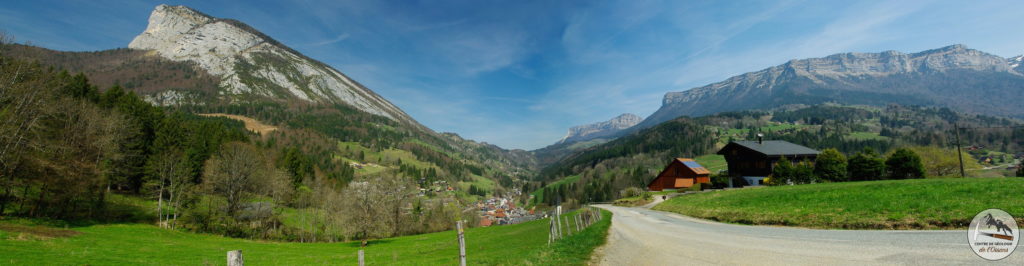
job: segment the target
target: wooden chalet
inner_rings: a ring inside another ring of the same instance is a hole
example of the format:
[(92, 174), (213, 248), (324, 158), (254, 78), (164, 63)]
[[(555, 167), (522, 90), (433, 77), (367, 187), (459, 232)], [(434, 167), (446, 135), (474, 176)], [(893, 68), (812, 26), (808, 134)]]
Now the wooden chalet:
[(649, 191), (660, 191), (666, 189), (682, 189), (691, 187), (695, 184), (700, 183), (710, 184), (710, 171), (692, 159), (684, 158), (677, 158), (672, 161), (659, 173), (657, 177), (648, 184)]
[(764, 141), (760, 139), (756, 141), (732, 141), (716, 153), (724, 156), (727, 162), (729, 175), (735, 177), (742, 177), (749, 185), (754, 186), (761, 185), (763, 179), (771, 175), (774, 165), (778, 160), (784, 157), (793, 162), (806, 161), (814, 161), (819, 153), (819, 151), (785, 141), (776, 140), (770, 141)]

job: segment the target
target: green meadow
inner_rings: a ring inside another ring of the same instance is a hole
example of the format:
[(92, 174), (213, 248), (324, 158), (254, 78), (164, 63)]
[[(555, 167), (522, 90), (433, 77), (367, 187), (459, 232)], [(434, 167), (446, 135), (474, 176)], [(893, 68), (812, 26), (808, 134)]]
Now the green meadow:
[(680, 196), (659, 204), (653, 209), (674, 212), (694, 217), (730, 223), (765, 225), (775, 225), (837, 229), (965, 229), (977, 213), (985, 209), (998, 208), (1015, 215), (1020, 223), (1024, 222), (1024, 197), (1019, 196), (1024, 189), (1024, 178), (948, 178), (944, 179), (923, 179), (828, 183), (790, 186), (761, 187), (699, 193)]
[[(0, 220), (0, 264), (11, 265), (127, 265), (192, 265), (225, 265), (227, 251), (241, 249), (246, 265), (301, 265), (344, 264), (353, 265), (357, 263), (358, 242), (330, 243), (300, 243), (257, 241), (169, 230), (146, 224), (107, 224), (68, 228), (38, 225), (24, 220)], [(604, 243), (612, 215), (604, 210), (602, 219), (583, 231), (567, 237), (551, 245), (547, 244), (548, 218), (516, 225), (466, 229), (467, 261), (469, 265), (582, 265), (587, 263), (594, 249)], [(436, 233), (399, 237), (372, 241), (365, 249), (367, 265), (456, 265), (459, 257), (457, 235), (454, 230)]]

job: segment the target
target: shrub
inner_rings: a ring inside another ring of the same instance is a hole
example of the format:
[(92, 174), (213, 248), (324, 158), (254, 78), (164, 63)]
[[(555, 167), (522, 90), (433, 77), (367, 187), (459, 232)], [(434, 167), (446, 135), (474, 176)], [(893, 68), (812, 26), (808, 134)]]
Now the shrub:
[(836, 182), (849, 181), (847, 170), (847, 159), (844, 155), (834, 148), (830, 148), (822, 151), (818, 156), (814, 166), (814, 174), (819, 178), (825, 180)]
[(814, 175), (813, 171), (813, 167), (810, 163), (805, 161), (794, 164), (790, 162), (787, 158), (783, 157), (776, 164), (772, 174), (765, 184), (774, 186), (778, 185), (795, 184), (802, 184), (815, 183), (817, 179)]
[(711, 182), (711, 186), (715, 188), (723, 188), (728, 187), (730, 178), (732, 178), (728, 175), (723, 173), (720, 173), (716, 174), (712, 174), (710, 177)]
[(636, 187), (631, 187), (623, 189), (620, 193), (620, 196), (624, 198), (631, 197), (636, 197), (640, 196), (645, 192), (643, 189)]
[(868, 147), (861, 152), (859, 152), (853, 156), (848, 161), (847, 169), (849, 179), (853, 181), (876, 180), (881, 179), (885, 166), (884, 162), (874, 150)]
[(1020, 164), (1018, 166), (1017, 173), (1016, 171), (1016, 176), (1020, 177), (1024, 177), (1024, 159), (1022, 159)]
[(924, 168), (920, 157), (912, 150), (905, 148), (900, 148), (892, 153), (885, 162), (889, 178), (894, 179), (910, 179), (923, 178), (925, 175)]

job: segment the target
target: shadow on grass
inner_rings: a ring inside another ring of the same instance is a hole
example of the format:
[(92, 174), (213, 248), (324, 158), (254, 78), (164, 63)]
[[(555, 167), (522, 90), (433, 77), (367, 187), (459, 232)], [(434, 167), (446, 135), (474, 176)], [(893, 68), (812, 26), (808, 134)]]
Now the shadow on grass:
[(69, 227), (86, 227), (101, 224), (129, 224), (144, 223), (149, 224), (154, 223), (157, 219), (154, 210), (122, 202), (106, 202), (102, 208), (97, 210), (72, 212), (61, 215), (49, 213), (40, 214), (33, 216), (27, 214), (28, 210), (21, 210), (13, 209), (1, 215), (0, 216), (0, 222), (30, 226)]

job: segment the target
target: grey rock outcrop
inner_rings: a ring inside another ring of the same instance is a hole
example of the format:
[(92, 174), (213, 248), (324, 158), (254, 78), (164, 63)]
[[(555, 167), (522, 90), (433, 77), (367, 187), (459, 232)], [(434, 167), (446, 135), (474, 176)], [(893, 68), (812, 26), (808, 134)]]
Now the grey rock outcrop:
[[(230, 101), (244, 101), (256, 98), (266, 98), (282, 100), (296, 100), (326, 104), (345, 104), (365, 112), (416, 125), (420, 125), (400, 109), (379, 95), (363, 86), (332, 67), (307, 57), (242, 23), (234, 20), (215, 18), (183, 6), (158, 5), (151, 14), (147, 28), (129, 44), (129, 48), (149, 50), (164, 58), (176, 61), (193, 61), (201, 68), (220, 78), (220, 95)], [(163, 97), (168, 101), (176, 98)]]
[(626, 113), (607, 121), (590, 124), (571, 127), (565, 137), (555, 144), (580, 142), (605, 137), (613, 137), (622, 130), (632, 127), (641, 122), (644, 119), (634, 114)]

